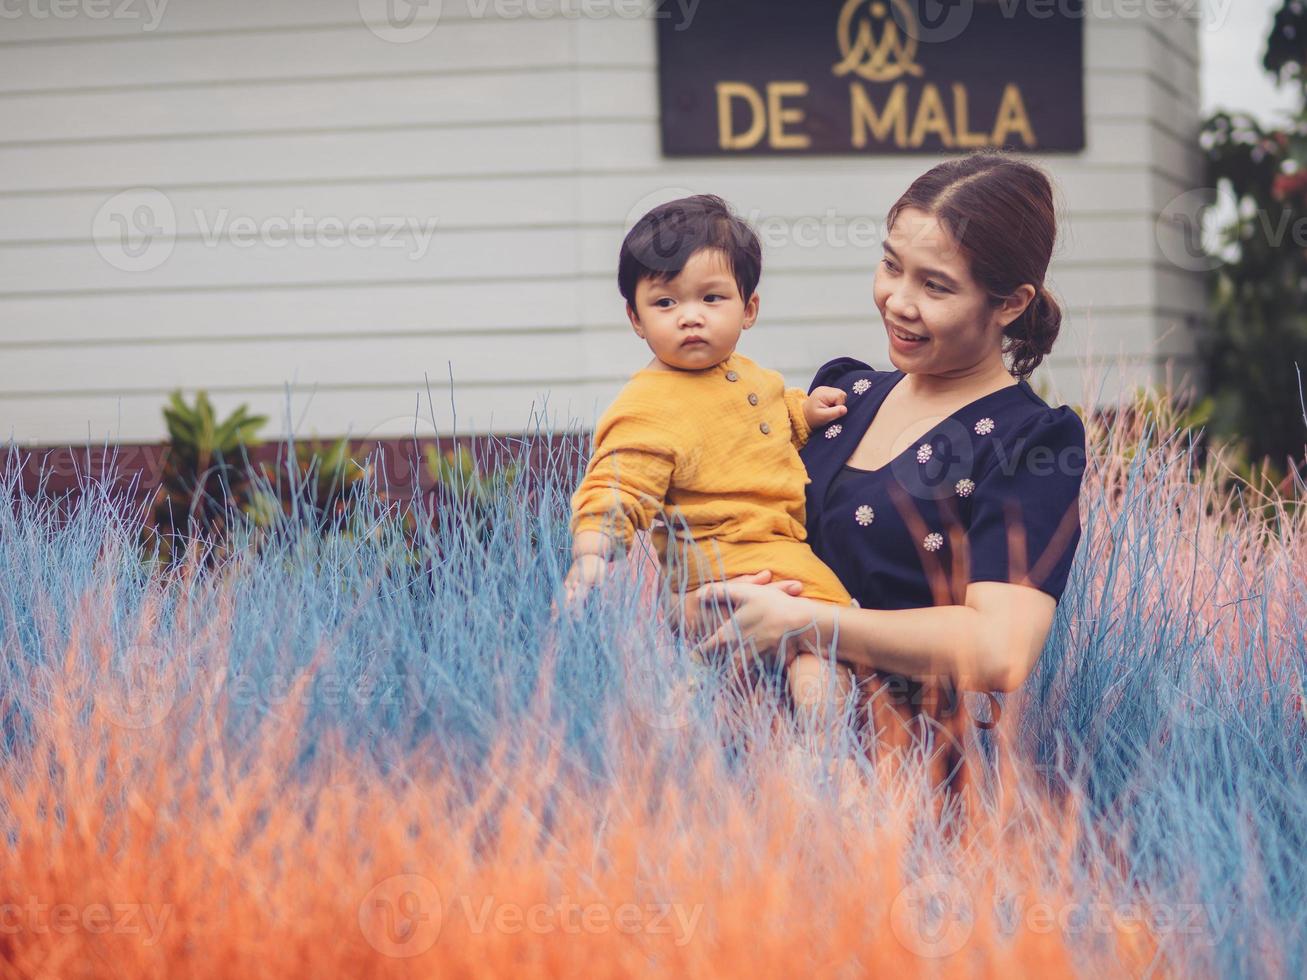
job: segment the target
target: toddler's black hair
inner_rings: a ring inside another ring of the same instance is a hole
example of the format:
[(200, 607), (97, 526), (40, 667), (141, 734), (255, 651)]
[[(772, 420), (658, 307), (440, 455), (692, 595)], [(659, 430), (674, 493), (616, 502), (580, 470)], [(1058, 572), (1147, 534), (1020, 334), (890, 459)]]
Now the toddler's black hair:
[(692, 255), (704, 248), (718, 249), (725, 254), (742, 298), (746, 303), (752, 296), (760, 279), (762, 257), (760, 243), (752, 228), (742, 219), (733, 214), (726, 202), (714, 195), (697, 195), (665, 203), (651, 210), (638, 221), (625, 238), (620, 251), (618, 274), (619, 291), (628, 304), (634, 307), (637, 284), (642, 280), (667, 281), (678, 276)]

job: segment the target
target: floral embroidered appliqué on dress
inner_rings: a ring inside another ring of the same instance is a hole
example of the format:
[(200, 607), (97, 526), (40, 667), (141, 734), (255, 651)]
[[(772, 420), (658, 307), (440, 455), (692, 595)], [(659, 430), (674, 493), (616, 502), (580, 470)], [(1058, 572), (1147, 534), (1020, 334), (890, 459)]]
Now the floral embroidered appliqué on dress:
[(860, 379), (852, 385), (852, 391), (856, 394), (860, 395), (866, 392), (871, 387), (870, 382), (866, 379)]
[[(903, 438), (886, 464), (874, 470), (860, 469), (853, 450), (878, 423), (894, 428), (892, 420), (874, 421), (884, 410), (881, 398), (907, 375), (901, 371), (880, 371), (860, 360), (843, 357), (828, 362), (814, 376), (809, 391), (831, 387), (847, 392), (849, 412), (840, 437), (827, 441), (814, 433), (799, 453), (811, 481), (805, 486), (805, 524), (813, 553), (843, 582), (862, 609), (915, 609), (962, 601), (968, 583), (1024, 581), (1060, 601), (1080, 544), (1086, 435), (1084, 424), (1069, 406), (1051, 407), (1024, 382), (985, 394), (912, 438)], [(941, 591), (940, 572), (948, 588)]]
[(827, 429), (825, 433), (825, 438), (830, 439), (837, 437), (842, 431), (842, 425), (836, 424)]

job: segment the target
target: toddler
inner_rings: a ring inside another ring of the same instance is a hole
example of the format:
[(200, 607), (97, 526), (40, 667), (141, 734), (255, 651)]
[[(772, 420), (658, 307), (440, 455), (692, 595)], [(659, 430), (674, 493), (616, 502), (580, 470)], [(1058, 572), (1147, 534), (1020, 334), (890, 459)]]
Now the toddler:
[(604, 578), (610, 559), (662, 514), (663, 526), (653, 528), (652, 537), (667, 583), (687, 593), (705, 583), (770, 569), (774, 580), (797, 579), (806, 598), (847, 605), (853, 601), (836, 576), (806, 545), (805, 488), (809, 478), (798, 453), (812, 430), (846, 414), (844, 391), (820, 386), (809, 396), (735, 351), (741, 332), (752, 327), (758, 315), (761, 248), (755, 233), (716, 196), (700, 195), (671, 202), (649, 212), (631, 229), (620, 250), (618, 283), (634, 333), (648, 344), (654, 358), (634, 374), (597, 423), (592, 458), (572, 501), (573, 562), (566, 579), (567, 602), (575, 601)]

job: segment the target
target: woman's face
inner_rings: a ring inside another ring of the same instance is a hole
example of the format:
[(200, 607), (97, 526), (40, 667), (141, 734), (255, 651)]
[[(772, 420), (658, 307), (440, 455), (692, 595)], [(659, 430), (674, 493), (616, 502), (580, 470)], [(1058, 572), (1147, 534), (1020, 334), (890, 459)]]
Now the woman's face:
[(875, 276), (874, 296), (888, 335), (891, 362), (902, 371), (943, 375), (970, 370), (990, 358), (1001, 360), (1002, 331), (1026, 305), (994, 304), (985, 289), (972, 278), (969, 261), (954, 238), (934, 217), (913, 207), (901, 211), (884, 241), (884, 255)]

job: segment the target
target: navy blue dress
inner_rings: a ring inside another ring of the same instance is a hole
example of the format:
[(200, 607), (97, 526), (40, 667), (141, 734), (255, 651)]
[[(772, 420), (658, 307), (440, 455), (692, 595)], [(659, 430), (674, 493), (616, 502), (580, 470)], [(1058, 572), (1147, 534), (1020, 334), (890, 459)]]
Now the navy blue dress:
[(819, 369), (809, 390), (825, 384), (846, 391), (848, 412), (838, 421), (814, 430), (801, 455), (811, 480), (806, 489), (806, 525), (811, 547), (834, 571), (862, 608), (900, 609), (965, 603), (966, 585), (974, 581), (1003, 581), (1030, 585), (1060, 599), (1080, 537), (1079, 496), (1085, 465), (1085, 436), (1082, 422), (1070, 407), (1052, 408), (1024, 381), (981, 397), (943, 420), (887, 464), (875, 470), (852, 470), (846, 464), (892, 387), (906, 376), (902, 371), (878, 371), (853, 358), (837, 358)]

